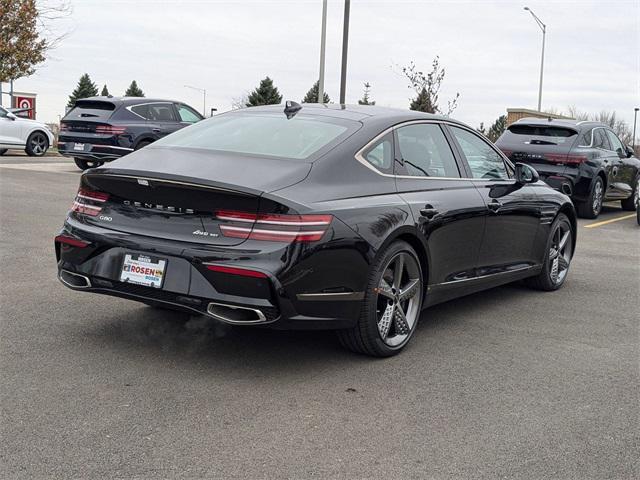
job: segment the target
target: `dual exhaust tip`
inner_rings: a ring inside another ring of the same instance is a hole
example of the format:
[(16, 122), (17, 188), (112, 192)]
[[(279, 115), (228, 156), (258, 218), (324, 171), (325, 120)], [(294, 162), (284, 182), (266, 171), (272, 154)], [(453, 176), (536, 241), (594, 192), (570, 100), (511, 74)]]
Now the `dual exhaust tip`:
[[(266, 323), (267, 319), (261, 310), (253, 308), (226, 304), (214, 302), (210, 302), (207, 307), (207, 314), (217, 319), (226, 323), (239, 325), (240, 324), (251, 324)], [(62, 283), (73, 289), (85, 289), (93, 287), (91, 281), (87, 276), (65, 270), (60, 270), (59, 278)]]

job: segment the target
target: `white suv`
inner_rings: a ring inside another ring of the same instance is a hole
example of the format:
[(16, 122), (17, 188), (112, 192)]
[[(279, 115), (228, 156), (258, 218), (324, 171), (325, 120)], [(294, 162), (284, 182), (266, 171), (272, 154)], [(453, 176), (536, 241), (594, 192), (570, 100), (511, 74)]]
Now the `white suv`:
[(43, 156), (54, 141), (54, 137), (52, 133), (46, 125), (37, 121), (19, 117), (1, 107), (0, 108), (0, 155), (6, 154), (7, 149), (23, 149), (30, 156)]

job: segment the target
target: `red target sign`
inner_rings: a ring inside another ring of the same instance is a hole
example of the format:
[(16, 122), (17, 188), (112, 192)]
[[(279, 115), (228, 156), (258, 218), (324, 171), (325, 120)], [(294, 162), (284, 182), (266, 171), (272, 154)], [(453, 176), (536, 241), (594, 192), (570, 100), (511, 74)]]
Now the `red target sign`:
[(20, 109), (26, 109), (25, 113), (19, 113), (23, 116), (26, 116), (31, 119), (34, 119), (35, 113), (35, 98), (32, 97), (16, 96), (14, 102), (15, 108)]

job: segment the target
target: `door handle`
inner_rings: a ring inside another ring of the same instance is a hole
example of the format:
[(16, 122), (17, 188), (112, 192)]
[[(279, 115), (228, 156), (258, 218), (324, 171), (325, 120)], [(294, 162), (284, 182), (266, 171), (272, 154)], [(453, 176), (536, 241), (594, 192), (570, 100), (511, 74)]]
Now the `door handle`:
[(491, 211), (495, 212), (499, 210), (502, 206), (502, 203), (495, 199), (494, 199), (489, 203), (488, 202), (487, 206)]
[(438, 210), (434, 209), (432, 205), (430, 204), (426, 204), (425, 207), (420, 210), (421, 217), (422, 216), (428, 218), (426, 219), (431, 219), (439, 213)]
[(156, 133), (160, 133), (161, 131), (161, 129), (159, 128), (154, 128), (153, 127), (152, 132)]

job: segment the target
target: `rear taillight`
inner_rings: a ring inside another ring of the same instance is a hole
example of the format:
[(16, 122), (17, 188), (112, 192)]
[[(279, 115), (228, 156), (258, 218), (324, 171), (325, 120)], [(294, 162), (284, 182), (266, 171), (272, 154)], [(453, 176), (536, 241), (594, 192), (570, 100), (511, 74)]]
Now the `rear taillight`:
[(89, 245), (89, 243), (66, 235), (57, 235), (54, 240), (56, 243), (60, 243), (66, 245), (79, 248), (83, 248)]
[(588, 158), (587, 156), (581, 155), (556, 154), (547, 153), (545, 156), (546, 160), (551, 162), (569, 164), (578, 164), (586, 162)]
[(126, 127), (121, 126), (105, 125), (98, 125), (95, 127), (95, 131), (97, 134), (114, 135), (119, 135), (125, 133)]
[(320, 240), (326, 232), (333, 218), (331, 215), (302, 215), (268, 214), (255, 214), (233, 211), (216, 211), (216, 219), (227, 222), (219, 226), (223, 235), (227, 237), (267, 241), (288, 242), (310, 242)]
[(74, 202), (72, 206), (72, 211), (92, 216), (97, 216), (102, 210), (103, 206), (102, 204), (108, 200), (109, 194), (86, 189), (87, 188), (80, 188), (77, 194)]

